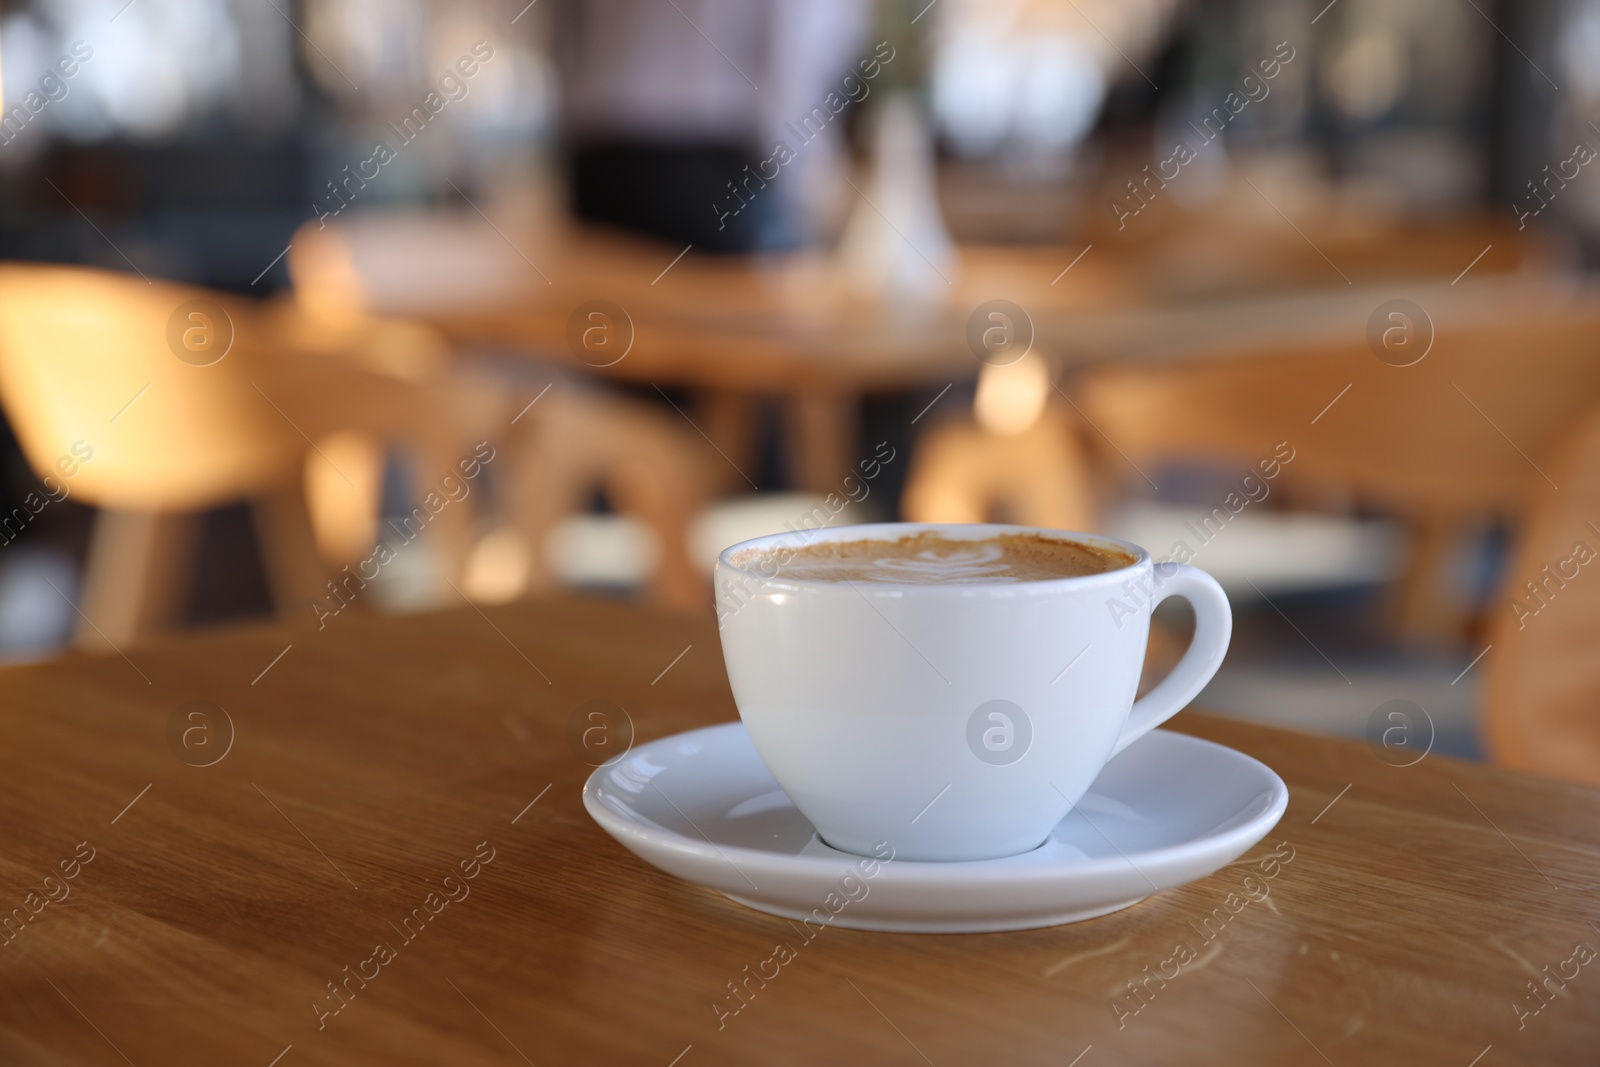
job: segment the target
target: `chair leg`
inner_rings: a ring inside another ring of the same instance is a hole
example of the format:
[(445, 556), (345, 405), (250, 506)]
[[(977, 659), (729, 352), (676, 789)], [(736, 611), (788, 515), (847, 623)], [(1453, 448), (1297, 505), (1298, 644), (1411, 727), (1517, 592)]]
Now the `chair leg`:
[(704, 610), (709, 601), (709, 586), (693, 564), (688, 541), (688, 528), (709, 497), (703, 485), (699, 484), (692, 466), (661, 455), (654, 464), (634, 463), (618, 464), (607, 484), (620, 511), (641, 521), (656, 533), (660, 551), (656, 570), (649, 583), (648, 594), (651, 600), (668, 608), (689, 612)]
[(788, 437), (790, 478), (799, 489), (816, 493), (836, 492), (843, 476), (852, 472), (853, 458), (858, 450), (856, 441), (859, 398), (851, 393), (809, 389), (788, 401), (785, 421)]
[(251, 510), (262, 554), (264, 568), (277, 615), (286, 621), (309, 620), (315, 616), (310, 602), (324, 598), (329, 577), (318, 550), (302, 480), (297, 477), (251, 502)]
[[(457, 469), (458, 459), (471, 453), (471, 446), (453, 439), (426, 441), (417, 451), (420, 463), (416, 490), (423, 501), (431, 492), (444, 502), (442, 509), (430, 520), (426, 536), (440, 575), (450, 586), (438, 591), (440, 597), (447, 602), (454, 602), (461, 587), (467, 559), (473, 546), (475, 521), (482, 504), (475, 482), (461, 478)], [(464, 493), (458, 498), (449, 497), (450, 492)]]
[(596, 410), (593, 398), (567, 390), (554, 390), (505, 441), (505, 518), (528, 552), (525, 595), (547, 594), (557, 584), (546, 554), (548, 538), (560, 521), (582, 509), (585, 494), (600, 480), (609, 424)]
[(88, 651), (105, 651), (108, 644), (122, 649), (176, 623), (192, 576), (189, 572), (198, 538), (200, 516), (195, 513), (162, 513), (104, 510), (96, 514), (80, 602), (81, 614), (74, 640), (75, 646)]
[(901, 513), (908, 522), (980, 523), (987, 521), (990, 495), (987, 483), (992, 479), (993, 467), (985, 463), (979, 449), (982, 439), (976, 428), (969, 425), (936, 423), (918, 436), (901, 504)]
[(690, 557), (689, 530), (695, 517), (709, 501), (714, 478), (702, 460), (702, 452), (677, 424), (652, 412), (636, 412), (620, 405), (613, 413), (605, 438), (612, 451), (602, 477), (618, 511), (643, 522), (655, 532), (661, 554), (647, 589), (648, 598), (661, 605), (684, 612), (702, 611), (709, 605), (710, 587)]
[(700, 428), (726, 460), (718, 460), (718, 466), (709, 468), (717, 490), (743, 492), (749, 488), (741, 472), (753, 472), (758, 464), (758, 397), (748, 391), (722, 388), (707, 388), (697, 392), (694, 398), (694, 425)]
[(1461, 546), (1460, 523), (1453, 516), (1425, 514), (1413, 518), (1409, 524), (1412, 541), (1410, 552), (1392, 601), (1392, 616), (1400, 636), (1417, 641), (1448, 644), (1460, 641), (1466, 628), (1467, 607), (1442, 579), (1443, 572)]

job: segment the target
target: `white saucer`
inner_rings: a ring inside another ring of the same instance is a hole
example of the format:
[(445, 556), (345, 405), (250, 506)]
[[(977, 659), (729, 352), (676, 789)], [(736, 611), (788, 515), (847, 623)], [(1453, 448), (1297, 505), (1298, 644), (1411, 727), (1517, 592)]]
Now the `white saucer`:
[(666, 737), (637, 747), (619, 760), (596, 769), (584, 787), (584, 804), (593, 818), (626, 848), (670, 874), (716, 890), (754, 909), (815, 924), (900, 932), (983, 932), (1046, 927), (1099, 916), (1132, 905), (1150, 894), (1196, 880), (1230, 863), (1269, 833), (1287, 807), (1288, 788), (1273, 771), (1255, 759), (1215, 743), (1157, 729), (1109, 762), (1084, 797), (1037, 850), (1018, 856), (981, 862), (869, 862), (825, 845), (767, 771), (739, 721)]

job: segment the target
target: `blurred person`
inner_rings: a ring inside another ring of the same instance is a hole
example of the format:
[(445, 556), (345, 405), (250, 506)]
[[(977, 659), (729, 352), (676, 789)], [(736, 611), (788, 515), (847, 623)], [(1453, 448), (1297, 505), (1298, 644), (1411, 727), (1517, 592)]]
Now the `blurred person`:
[(806, 244), (827, 209), (830, 177), (841, 169), (841, 111), (863, 101), (872, 89), (865, 67), (853, 66), (863, 51), (872, 13), (866, 0), (584, 0), (567, 4), (556, 16), (556, 46), (573, 211), (585, 220), (614, 224), (714, 252), (778, 251)]

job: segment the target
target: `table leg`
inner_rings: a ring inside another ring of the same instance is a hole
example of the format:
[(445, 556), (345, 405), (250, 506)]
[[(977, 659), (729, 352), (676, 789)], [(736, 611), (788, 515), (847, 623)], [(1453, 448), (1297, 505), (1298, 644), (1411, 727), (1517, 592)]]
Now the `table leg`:
[(757, 427), (757, 397), (747, 391), (728, 389), (709, 388), (697, 391), (694, 402), (694, 423), (722, 454), (726, 461), (709, 466), (716, 471), (720, 488), (737, 492), (751, 489), (746, 477), (754, 479), (759, 465)]
[(1446, 567), (1454, 562), (1462, 541), (1460, 521), (1452, 516), (1425, 513), (1408, 521), (1411, 543), (1404, 571), (1393, 594), (1392, 608), (1396, 626), (1402, 636), (1422, 641), (1453, 643), (1460, 640), (1466, 628), (1468, 606), (1443, 578)]
[(841, 480), (851, 469), (858, 451), (859, 396), (852, 393), (818, 389), (798, 392), (785, 399), (785, 422), (789, 477), (795, 488), (802, 491), (825, 493), (839, 491)]
[(149, 512), (106, 509), (97, 512), (83, 582), (82, 615), (74, 640), (77, 647), (98, 652), (137, 641), (174, 625), (181, 613), (192, 579), (192, 567), (201, 530), (201, 514), (192, 512)]

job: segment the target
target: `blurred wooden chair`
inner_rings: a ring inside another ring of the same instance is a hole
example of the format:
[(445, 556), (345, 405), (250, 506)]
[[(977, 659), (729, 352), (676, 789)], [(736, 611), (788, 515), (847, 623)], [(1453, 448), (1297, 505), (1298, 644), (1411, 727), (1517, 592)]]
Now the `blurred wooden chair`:
[(982, 366), (971, 416), (946, 418), (927, 428), (918, 439), (901, 505), (905, 519), (916, 522), (1012, 522), (1056, 529), (1089, 530), (1095, 522), (1087, 458), (1078, 441), (1078, 419), (1053, 395), (1051, 361), (1032, 352), (1013, 364)]
[[(277, 346), (279, 358), (275, 376), (310, 450), (305, 457), (305, 481), (316, 544), (333, 571), (367, 557), (385, 531), (379, 530), (385, 462), (391, 451), (405, 459), (414, 507), (448, 475), (460, 480), (459, 463), (472, 457), (478, 442), (499, 442), (510, 427), (512, 397), (492, 383), (456, 372), (443, 341), (428, 328), (393, 320), (335, 322), (306, 314), (299, 306), (286, 303), (271, 308), (261, 318)], [(423, 602), (446, 601), (458, 591), (473, 547), (482, 496), (470, 503), (453, 502), (429, 517), (426, 542), (436, 587), (423, 591)]]
[(683, 430), (673, 416), (627, 398), (611, 395), (576, 377), (556, 381), (521, 422), (523, 432), (509, 441), (511, 490), (507, 513), (526, 560), (524, 593), (546, 592), (556, 581), (546, 552), (550, 536), (562, 519), (584, 512), (595, 490), (603, 491), (613, 510), (640, 522), (652, 532), (657, 547), (656, 564), (645, 589), (649, 599), (679, 610), (702, 610), (708, 602), (710, 587), (690, 557), (689, 532), (693, 520), (709, 503), (715, 486), (704, 458), (705, 444)]
[[(1600, 362), (1593, 353), (1600, 331), (1600, 303), (1588, 297), (1537, 309), (1507, 302), (1468, 325), (1464, 312), (1440, 317), (1430, 351), (1409, 367), (1385, 363), (1368, 348), (1362, 327), (1372, 305), (1351, 307), (1348, 326), (1324, 337), (1239, 343), (1176, 329), (1177, 341), (1133, 364), (1101, 366), (1086, 374), (1078, 395), (1086, 414), (1122, 454), (1141, 465), (1166, 457), (1208, 456), (1248, 468), (1285, 441), (1295, 454), (1278, 481), (1303, 503), (1319, 499), (1335, 506), (1367, 505), (1403, 519), (1411, 532), (1413, 550), (1396, 604), (1397, 628), (1411, 636), (1459, 641), (1469, 620), (1463, 581), (1447, 573), (1467, 535), (1489, 521), (1521, 517), (1555, 490), (1530, 457), (1547, 456), (1561, 435), (1600, 398)], [(1126, 467), (1123, 456), (1106, 455), (1109, 468)], [(1492, 301), (1491, 287), (1475, 294)]]
[(1489, 752), (1497, 762), (1519, 769), (1600, 786), (1600, 609), (1600, 407), (1578, 426), (1546, 471), (1561, 489), (1540, 496), (1525, 524), (1499, 598), (1491, 612), (1485, 661), (1485, 735)]
[[(419, 500), (483, 440), (502, 441), (516, 412), (513, 393), (491, 379), (463, 371), (449, 343), (436, 331), (415, 321), (368, 314), (358, 279), (337, 230), (306, 225), (294, 235), (288, 258), (295, 297), (271, 307), (268, 318), (279, 340), (296, 354), (318, 430), (307, 430), (317, 441), (319, 463), (307, 463), (307, 485), (317, 542), (323, 554), (336, 568), (365, 557), (385, 532), (380, 530), (383, 476), (388, 455), (398, 452), (408, 463), (412, 494)], [(429, 522), (429, 548), (445, 585), (459, 591), (476, 538), (476, 508), (448, 506)], [(446, 598), (454, 594), (442, 588), (424, 592), (425, 598)]]
[[(514, 574), (466, 583), (469, 591), (493, 589), (493, 600), (548, 590), (555, 580), (544, 548), (560, 520), (582, 512), (599, 489), (618, 512), (638, 520), (652, 531), (660, 552), (645, 594), (654, 601), (687, 611), (705, 607), (710, 588), (691, 561), (688, 548), (689, 524), (710, 499), (716, 479), (702, 443), (688, 426), (644, 403), (610, 393), (573, 370), (554, 372), (547, 395), (526, 385), (527, 376), (477, 377), (464, 388), (498, 397), (507, 451), (504, 513), (508, 525), (480, 544), (483, 558), (474, 561)], [(463, 256), (458, 229), (405, 218), (392, 229), (371, 218), (362, 225), (303, 226), (294, 239), (289, 258), (298, 307), (306, 322), (315, 323), (331, 348), (385, 361), (406, 353), (391, 369), (419, 380), (463, 383), (463, 365), (442, 338), (422, 325), (374, 314), (372, 309), (402, 304), (399, 294), (417, 292), (430, 268), (428, 235), (446, 237), (457, 261)]]
[(64, 267), (0, 264), (0, 402), (31, 466), (38, 475), (65, 481), (71, 494), (102, 509), (96, 518), (79, 611), (78, 643), (93, 646), (101, 637), (119, 646), (169, 624), (181, 609), (202, 512), (242, 499), (251, 503), (270, 587), (279, 609), (304, 613), (306, 600), (319, 595), (324, 578), (311, 538), (300, 481), (305, 443), (258, 382), (264, 342), (249, 306), (224, 296), (103, 271)]
[[(339, 331), (288, 306), (265, 306), (207, 291), (81, 268), (13, 264), (0, 267), (0, 397), (33, 468), (43, 476), (80, 439), (95, 455), (79, 466), (71, 488), (99, 508), (85, 579), (79, 643), (136, 641), (173, 623), (183, 607), (201, 514), (236, 500), (251, 502), (271, 592), (281, 614), (311, 619), (310, 601), (326, 599), (330, 574), (365, 555), (373, 544), (382, 470), (350, 442), (394, 438), (416, 453), (424, 480), (453, 473), (487, 420), (480, 398), (426, 376), (430, 339), (398, 331)], [(459, 576), (468, 552), (473, 506), (450, 505), (430, 520), (428, 536), (447, 579)], [(351, 515), (367, 523), (352, 537)]]

